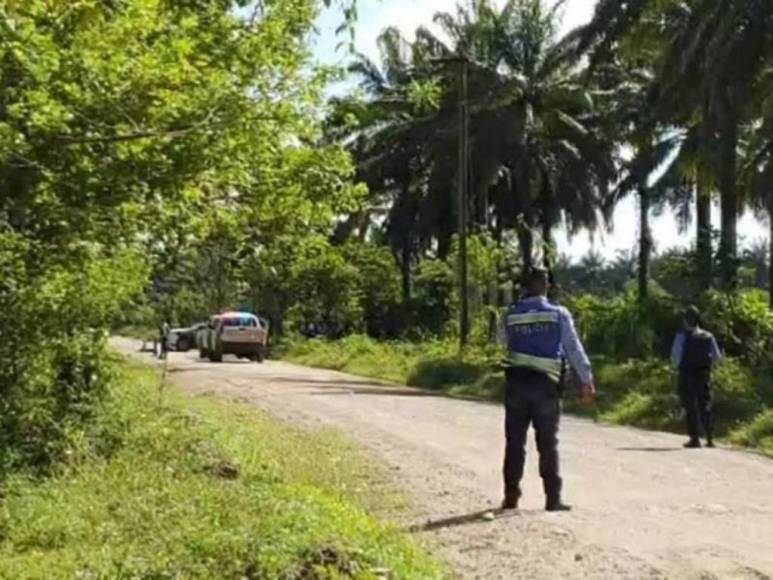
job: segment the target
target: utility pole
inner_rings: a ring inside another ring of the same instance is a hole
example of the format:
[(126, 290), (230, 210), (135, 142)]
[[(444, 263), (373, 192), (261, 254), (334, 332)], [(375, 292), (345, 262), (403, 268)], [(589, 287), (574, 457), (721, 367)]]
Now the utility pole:
[(468, 63), (465, 57), (460, 56), (458, 61), (459, 69), (458, 88), (459, 92), (458, 117), (458, 195), (457, 203), (458, 211), (459, 257), (460, 315), (460, 345), (462, 349), (467, 346), (470, 328), (469, 317), (468, 261), (467, 250), (468, 211), (469, 157), (468, 84)]

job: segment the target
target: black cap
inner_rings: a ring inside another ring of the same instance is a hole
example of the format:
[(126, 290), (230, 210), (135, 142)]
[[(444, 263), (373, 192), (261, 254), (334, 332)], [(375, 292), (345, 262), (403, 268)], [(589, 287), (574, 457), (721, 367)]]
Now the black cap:
[(533, 282), (546, 280), (548, 278), (549, 274), (546, 268), (541, 267), (537, 266), (534, 266), (526, 270), (524, 277), (524, 283), (529, 284)]
[(701, 322), (701, 314), (699, 309), (695, 306), (689, 306), (684, 313), (684, 318), (686, 322), (693, 326), (698, 326)]

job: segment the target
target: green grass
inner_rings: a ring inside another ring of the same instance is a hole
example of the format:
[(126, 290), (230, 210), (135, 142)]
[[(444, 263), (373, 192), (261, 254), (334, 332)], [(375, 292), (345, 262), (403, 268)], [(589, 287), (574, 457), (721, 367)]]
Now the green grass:
[(731, 442), (737, 445), (756, 448), (773, 457), (773, 409), (768, 409), (757, 416), (754, 420), (747, 424), (740, 427), (731, 433), (729, 438)]
[[(310, 366), (332, 369), (446, 393), (452, 395), (496, 401), (501, 400), (504, 380), (502, 371), (498, 369), (499, 353), (497, 348), (470, 347), (463, 355), (459, 355), (457, 345), (449, 340), (421, 343), (377, 342), (363, 336), (354, 336), (335, 342), (319, 340), (309, 341), (292, 341), (285, 345), (281, 354), (286, 360)], [(568, 412), (607, 423), (683, 433), (684, 423), (674, 378), (666, 362), (659, 359), (619, 361), (599, 357), (594, 360), (594, 370), (599, 396), (596, 407), (589, 409), (580, 405), (577, 387), (569, 385), (565, 397), (565, 408)], [(766, 373), (752, 373), (735, 359), (725, 361), (714, 374), (715, 417), (719, 436), (743, 432), (773, 398), (773, 386)], [(751, 436), (745, 439), (737, 435), (730, 439), (740, 444), (768, 450), (770, 445), (765, 438)]]
[(391, 578), (440, 578), (441, 570), (412, 539), (368, 514), (395, 506), (400, 498), (383, 490), (382, 475), (347, 442), (334, 433), (308, 433), (291, 428), (242, 403), (211, 397), (190, 398), (171, 390), (166, 392), (163, 407), (158, 407), (157, 376), (151, 371), (122, 363), (119, 380), (91, 433), (72, 453), (70, 461), (52, 479), (36, 481), (17, 473), (4, 484), (0, 502), (0, 579), (105, 578), (290, 578), (379, 578), (387, 572)]

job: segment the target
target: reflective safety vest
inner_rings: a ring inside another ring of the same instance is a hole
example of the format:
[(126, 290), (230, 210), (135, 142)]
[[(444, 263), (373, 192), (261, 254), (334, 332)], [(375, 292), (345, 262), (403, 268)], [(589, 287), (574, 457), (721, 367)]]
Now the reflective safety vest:
[(710, 369), (712, 365), (712, 349), (714, 340), (712, 335), (709, 332), (699, 329), (694, 332), (686, 334), (683, 349), (682, 359), (680, 362), (680, 370), (685, 371)]
[(546, 299), (526, 299), (510, 308), (505, 319), (508, 354), (504, 362), (506, 368), (524, 368), (541, 372), (557, 383), (561, 380), (563, 360), (561, 342), (561, 309)]

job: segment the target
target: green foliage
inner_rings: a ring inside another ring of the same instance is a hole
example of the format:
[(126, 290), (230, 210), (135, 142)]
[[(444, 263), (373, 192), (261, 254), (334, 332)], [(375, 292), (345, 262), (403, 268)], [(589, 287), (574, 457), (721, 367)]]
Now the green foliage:
[(419, 264), (414, 279), (414, 292), (412, 304), (413, 319), (417, 330), (421, 333), (437, 337), (447, 334), (449, 327), (453, 327), (458, 304), (454, 289), (456, 285), (456, 277), (454, 268), (448, 262), (437, 259), (425, 259)]
[(635, 292), (629, 291), (624, 294), (613, 297), (603, 297), (588, 294), (572, 298), (567, 303), (574, 316), (578, 331), (589, 352), (602, 354), (621, 360), (639, 356), (645, 357), (655, 354), (659, 356), (668, 356), (675, 333), (680, 328), (681, 316), (679, 305), (660, 293), (654, 292), (651, 298), (642, 304)]
[[(31, 464), (45, 470), (89, 421), (109, 378), (103, 363), (104, 333), (118, 325), (153, 328), (163, 319), (186, 324), (251, 297), (245, 286), (244, 264), (280, 239), (292, 243), (309, 235), (328, 236), (336, 216), (355, 210), (365, 190), (352, 183), (354, 168), (342, 148), (320, 144), (321, 94), (332, 71), (311, 67), (305, 42), (320, 3), (310, 0), (266, 3), (249, 19), (234, 12), (237, 3), (219, 0), (180, 2), (129, 0), (118, 2), (31, 0), (0, 7), (0, 84), (3, 96), (0, 106), (0, 325), (3, 329), (0, 354), (7, 363), (0, 370), (0, 466)], [(354, 288), (357, 274), (339, 261), (325, 262), (336, 269), (328, 296), (313, 306), (345, 321), (346, 328), (358, 328), (358, 301), (331, 304), (330, 292)], [(315, 293), (311, 278), (324, 279), (325, 271), (307, 262), (295, 268), (292, 278), (309, 293)]]
[(721, 341), (723, 349), (732, 355), (742, 357), (753, 368), (762, 368), (773, 362), (771, 355), (773, 351), (773, 312), (769, 308), (767, 297), (761, 290), (752, 290), (733, 294), (711, 292), (706, 295), (702, 305), (709, 328), (713, 330)]
[(773, 456), (773, 410), (768, 409), (757, 416), (752, 422), (742, 426), (733, 431), (730, 436), (730, 440), (733, 444), (749, 447), (758, 448), (769, 455)]
[(289, 311), (289, 319), (294, 329), (301, 330), (309, 322), (323, 323), (332, 337), (339, 337), (360, 329), (363, 311), (361, 304), (360, 272), (338, 252), (326, 244), (321, 244), (306, 253), (291, 266), (290, 273), (292, 285), (294, 305)]
[[(374, 492), (372, 476), (380, 471), (334, 433), (303, 433), (279, 423), (246, 405), (210, 398), (189, 399), (173, 392), (162, 407), (148, 407), (148, 401), (157, 401), (158, 374), (122, 365), (120, 378), (110, 390), (102, 413), (95, 421), (91, 436), (81, 440), (58, 476), (41, 483), (15, 476), (5, 484), (0, 512), (0, 578), (65, 579), (78, 577), (221, 578), (374, 578), (373, 568), (385, 568), (398, 578), (440, 578), (440, 569), (406, 537), (366, 515), (364, 506), (381, 507), (395, 503), (400, 498)], [(92, 446), (107, 441), (110, 433), (113, 443), (109, 454)]]
[(39, 472), (46, 472), (81, 435), (93, 413), (110, 378), (110, 372), (103, 360), (106, 329), (122, 307), (141, 291), (147, 270), (144, 260), (130, 252), (103, 259), (87, 259), (80, 270), (58, 265), (39, 271), (31, 246), (16, 236), (0, 235), (0, 268), (4, 273), (0, 298), (0, 326), (4, 338), (0, 343), (0, 357), (8, 363), (0, 366), (0, 479), (11, 468), (29, 467)]
[(633, 425), (645, 428), (668, 430), (680, 430), (682, 423), (680, 417), (681, 410), (673, 375), (665, 364), (659, 361), (631, 361), (618, 365), (599, 364), (596, 368), (596, 381), (601, 394), (599, 413), (600, 418), (611, 423)]
[(408, 320), (402, 302), (400, 277), (395, 260), (388, 248), (359, 242), (350, 241), (341, 250), (344, 260), (358, 271), (364, 325), (364, 329), (369, 336), (382, 339), (392, 339), (403, 335)]

